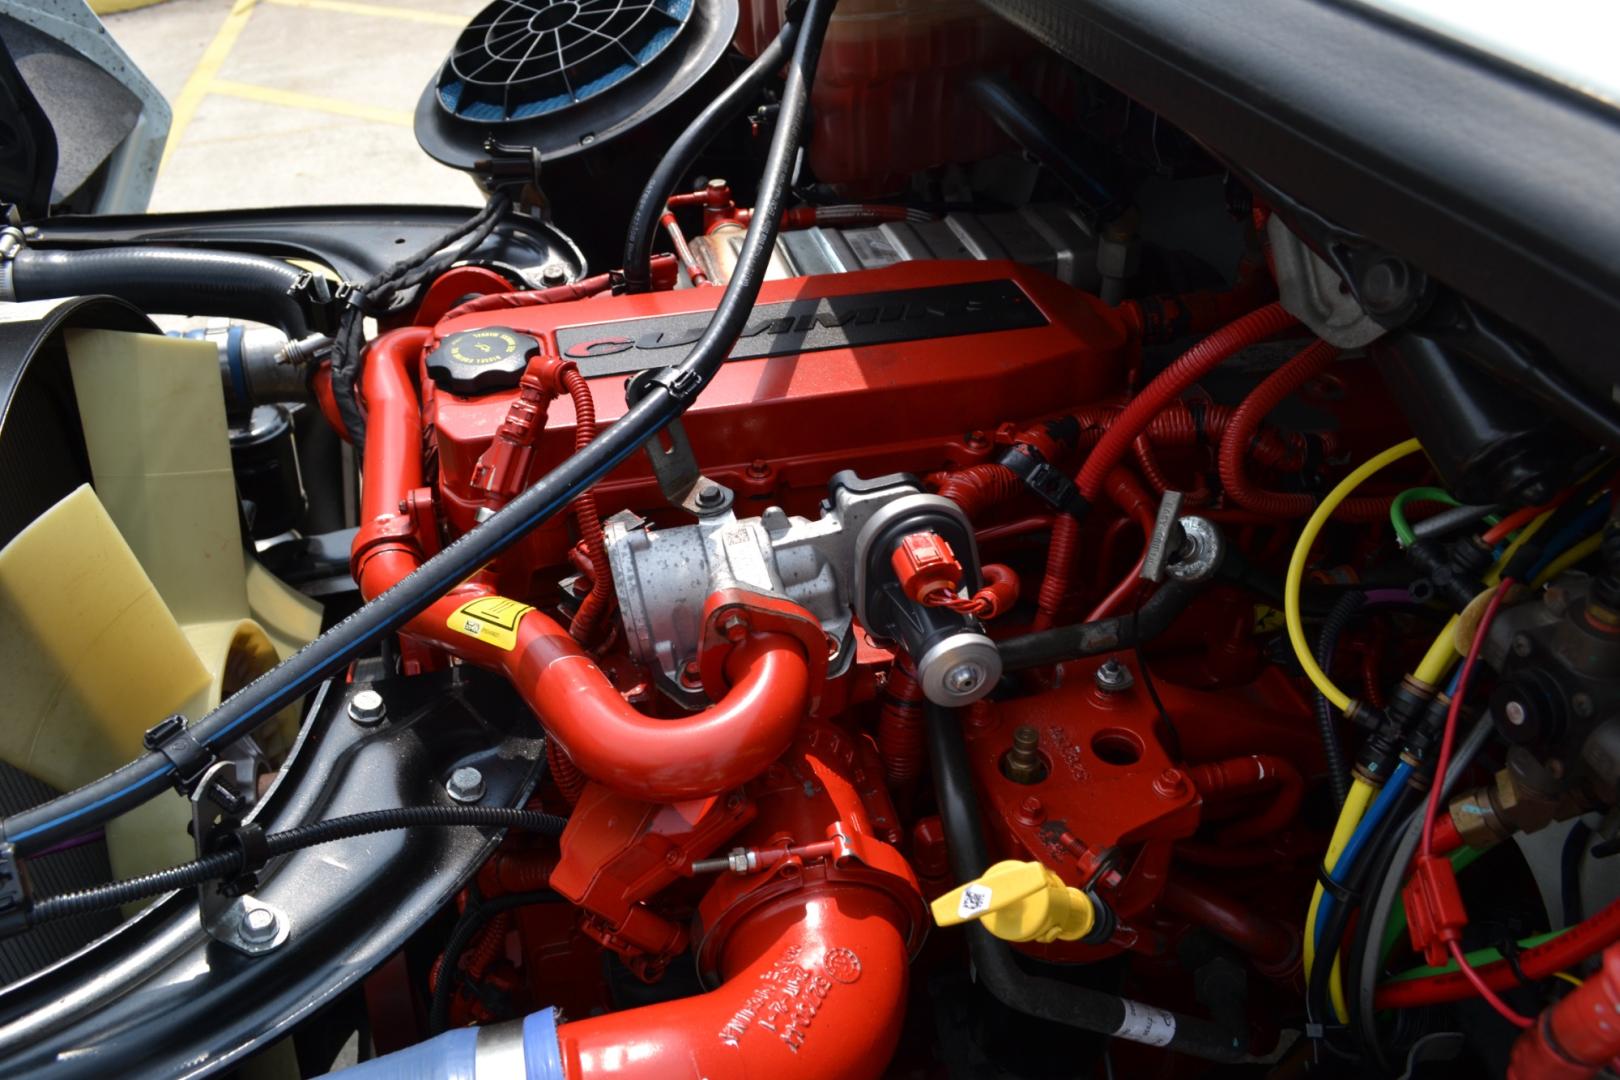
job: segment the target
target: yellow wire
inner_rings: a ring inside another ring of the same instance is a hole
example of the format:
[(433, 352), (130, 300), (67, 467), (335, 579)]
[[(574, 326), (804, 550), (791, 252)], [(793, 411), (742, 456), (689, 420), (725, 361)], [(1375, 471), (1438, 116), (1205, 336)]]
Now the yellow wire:
[(1564, 981), (1578, 988), (1584, 984), (1584, 980), (1569, 973), (1560, 971), (1553, 973), (1553, 977)]
[(1521, 531), (1517, 536), (1505, 549), (1484, 581), (1485, 585), (1494, 585), (1499, 581), (1502, 572), (1515, 555), (1551, 518), (1553, 511), (1548, 510), (1539, 516)]
[(1327, 700), (1343, 713), (1351, 706), (1351, 698), (1336, 686), (1316, 662), (1307, 641), (1300, 611), (1300, 588), (1311, 548), (1327, 520), (1352, 491), (1370, 476), (1389, 464), (1422, 449), (1416, 438), (1407, 440), (1376, 455), (1346, 476), (1322, 501), (1307, 521), (1293, 550), (1285, 580), (1284, 612), (1290, 642), (1306, 675)]
[[(1353, 782), (1332, 833), (1323, 864), (1332, 872), (1377, 790), (1371, 783), (1358, 776)], [(1303, 947), (1304, 972), (1308, 980), (1315, 959), (1315, 937), (1314, 930), (1318, 909), (1325, 891), (1319, 880), (1314, 889), (1306, 920)]]
[(1597, 551), (1601, 544), (1602, 536), (1600, 532), (1588, 537), (1555, 559), (1534, 579), (1532, 586), (1538, 588)]
[(1459, 620), (1458, 616), (1453, 615), (1448, 620), (1413, 673), (1414, 677), (1432, 687), (1439, 686), (1458, 657), (1454, 639), (1454, 632)]

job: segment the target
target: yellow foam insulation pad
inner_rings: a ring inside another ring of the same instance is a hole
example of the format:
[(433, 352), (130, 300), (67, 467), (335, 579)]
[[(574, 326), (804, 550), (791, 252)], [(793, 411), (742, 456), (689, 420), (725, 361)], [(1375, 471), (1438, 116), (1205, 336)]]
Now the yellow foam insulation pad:
[[(214, 681), (91, 488), (82, 485), (29, 525), (0, 552), (0, 654), (8, 685), (0, 698), (0, 757), (64, 791), (89, 782), (142, 753), (142, 731), (158, 718), (193, 707), (205, 698)], [(171, 796), (154, 800), (108, 826), (114, 873), (126, 877), (190, 858), (190, 842), (184, 830), (188, 812), (181, 799)]]

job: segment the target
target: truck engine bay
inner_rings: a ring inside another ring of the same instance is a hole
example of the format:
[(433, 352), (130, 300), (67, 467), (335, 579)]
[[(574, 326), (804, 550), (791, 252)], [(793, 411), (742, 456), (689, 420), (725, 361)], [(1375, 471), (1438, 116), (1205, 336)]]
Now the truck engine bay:
[[(1048, 0), (496, 0), (467, 26), (415, 112), (421, 148), (477, 181), (482, 207), (303, 207), (235, 213), (107, 214), (10, 186), (0, 192), (0, 659), (9, 685), (0, 740), (0, 1076), (325, 1076), (351, 1046), (349, 1076), (489, 1078), (1599, 1076), (1620, 1056), (1620, 519), (1617, 208), (1503, 225), (1512, 207), (1556, 197), (1511, 180), (1513, 152), (1477, 146), (1504, 171), (1402, 172), (1355, 148), (1356, 124), (1289, 125), (1310, 97), (1281, 67), (1309, 63), (1279, 37), (1226, 55), (1226, 31), (1172, 5)], [(1390, 50), (1431, 48), (1487, 87), (1471, 99), (1507, 119), (1495, 92), (1533, 96), (1544, 136), (1595, 124), (1582, 153), (1620, 160), (1615, 118), (1344, 5), (1320, 4)], [(1423, 92), (1445, 100), (1453, 73), (1435, 67)]]

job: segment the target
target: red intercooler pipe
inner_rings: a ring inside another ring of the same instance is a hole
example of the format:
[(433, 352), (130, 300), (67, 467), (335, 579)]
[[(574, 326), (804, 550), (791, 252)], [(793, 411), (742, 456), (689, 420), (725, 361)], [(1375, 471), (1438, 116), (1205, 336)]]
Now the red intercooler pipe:
[(866, 1080), (884, 1075), (903, 1026), (909, 969), (902, 914), (894, 900), (878, 890), (844, 885), (787, 895), (766, 914), (753, 916), (729, 937), (722, 959), (723, 985), (706, 994), (563, 1024), (558, 1030), (563, 1070), (569, 1080), (611, 1076), (615, 1080), (668, 1080), (672, 1078), (807, 1080)]
[[(649, 719), (627, 704), (612, 683), (559, 624), (537, 610), (522, 611), (508, 641), (489, 642), (467, 631), (466, 603), (496, 597), (491, 588), (476, 579), (441, 598), (407, 624), (404, 632), (442, 647), (472, 663), (504, 672), (544, 725), (582, 771), (618, 793), (651, 802), (671, 802), (710, 796), (737, 787), (760, 773), (787, 749), (810, 704), (809, 667), (799, 642), (782, 634), (758, 634), (736, 647), (725, 666), (732, 687), (723, 701), (697, 714), (679, 719)], [(410, 374), (429, 330), (409, 327), (379, 338), (365, 364), (362, 387), (368, 411), (362, 526), (354, 544), (353, 567), (364, 598), (372, 599), (415, 570), (423, 556), (401, 517), (405, 495), (421, 484), (422, 425), (419, 401)]]

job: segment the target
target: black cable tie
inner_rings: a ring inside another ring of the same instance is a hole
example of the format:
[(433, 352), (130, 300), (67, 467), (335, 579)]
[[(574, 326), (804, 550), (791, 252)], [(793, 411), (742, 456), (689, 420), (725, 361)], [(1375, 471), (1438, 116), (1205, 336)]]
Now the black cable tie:
[(1347, 906), (1354, 906), (1359, 903), (1360, 895), (1359, 890), (1352, 889), (1334, 880), (1325, 866), (1318, 865), (1317, 874), (1318, 880), (1322, 885), (1324, 890), (1333, 895), (1336, 901)]
[(662, 386), (676, 400), (684, 403), (694, 399), (703, 387), (704, 381), (701, 376), (680, 366), (667, 367), (650, 377), (650, 382)]
[(1502, 939), (1497, 944), (1497, 949), (1519, 986), (1527, 988), (1535, 988), (1536, 982), (1528, 978), (1521, 965), (1520, 950), (1517, 942), (1509, 936), (1504, 934)]
[(162, 754), (174, 769), (176, 788), (188, 798), (202, 775), (217, 760), (212, 751), (190, 734), (186, 717), (175, 713), (144, 732), (143, 743), (148, 750)]

